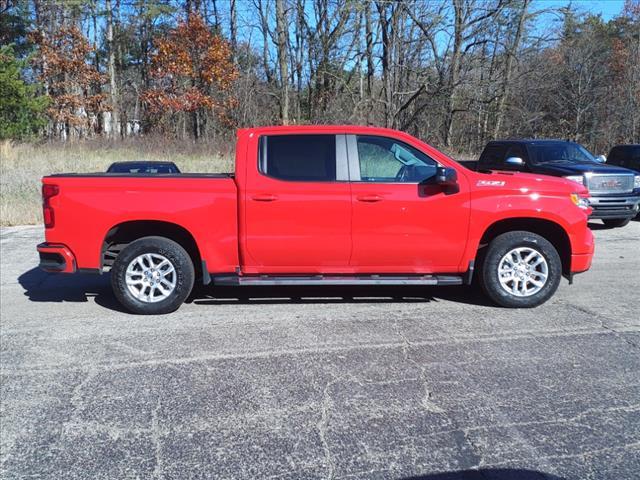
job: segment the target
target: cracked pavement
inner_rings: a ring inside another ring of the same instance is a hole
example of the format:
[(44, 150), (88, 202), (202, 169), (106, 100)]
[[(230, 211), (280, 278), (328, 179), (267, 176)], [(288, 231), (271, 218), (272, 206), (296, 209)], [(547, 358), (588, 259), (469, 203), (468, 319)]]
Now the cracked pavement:
[(13, 227), (1, 229), (0, 477), (4, 479), (151, 479), (266, 478), (504, 479), (638, 479), (640, 462), (640, 222), (634, 221), (625, 229), (595, 230), (597, 250), (592, 270), (576, 277), (573, 287), (564, 280), (555, 298), (535, 310), (496, 309), (469, 288), (302, 288), (200, 289), (176, 314), (143, 318), (122, 312), (112, 296), (107, 275), (52, 276), (36, 269), (35, 245), (43, 239), (42, 227)]

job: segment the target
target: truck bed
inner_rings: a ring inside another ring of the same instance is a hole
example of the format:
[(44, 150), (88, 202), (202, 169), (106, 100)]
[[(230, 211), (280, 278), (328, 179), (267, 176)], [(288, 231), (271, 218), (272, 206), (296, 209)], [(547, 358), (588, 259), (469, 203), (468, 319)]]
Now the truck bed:
[(54, 227), (47, 229), (47, 242), (65, 244), (73, 253), (80, 269), (103, 270), (105, 252), (110, 247), (108, 238), (113, 229), (126, 227), (127, 222), (145, 221), (148, 227), (148, 235), (157, 235), (164, 228), (174, 226), (183, 230), (192, 237), (209, 272), (233, 272), (238, 264), (237, 188), (232, 174), (110, 174), (106, 173), (86, 174), (54, 174), (43, 178), (43, 183), (57, 185), (60, 192), (50, 200), (56, 214)]

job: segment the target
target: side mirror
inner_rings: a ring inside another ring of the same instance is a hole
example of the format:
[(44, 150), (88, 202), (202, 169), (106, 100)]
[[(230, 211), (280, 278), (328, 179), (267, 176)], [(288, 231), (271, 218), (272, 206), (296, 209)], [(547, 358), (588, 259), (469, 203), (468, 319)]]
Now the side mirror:
[(605, 155), (600, 155), (595, 158), (596, 162), (600, 163), (604, 163), (608, 160), (607, 159)]
[(457, 186), (457, 172), (455, 169), (446, 167), (438, 167), (436, 174), (436, 184), (447, 187), (452, 187)]
[(523, 159), (519, 157), (510, 157), (506, 159), (505, 164), (511, 166), (520, 167), (525, 165), (525, 163)]

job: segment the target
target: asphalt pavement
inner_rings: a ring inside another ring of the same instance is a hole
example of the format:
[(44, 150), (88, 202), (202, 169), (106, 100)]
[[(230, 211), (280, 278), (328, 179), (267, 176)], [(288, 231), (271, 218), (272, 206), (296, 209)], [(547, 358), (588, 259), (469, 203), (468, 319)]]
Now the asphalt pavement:
[(0, 478), (5, 479), (247, 479), (366, 478), (442, 480), (465, 479), (639, 479), (640, 472), (640, 221), (619, 230), (596, 229), (597, 251), (592, 270), (576, 277), (572, 287), (564, 280), (556, 296), (539, 308), (528, 310), (497, 309), (471, 288), (303, 288), (201, 289), (177, 313), (155, 317), (133, 316), (122, 311), (111, 293), (108, 275), (51, 275), (38, 271), (35, 247), (43, 238), (42, 227), (14, 227), (1, 229), (0, 430)]

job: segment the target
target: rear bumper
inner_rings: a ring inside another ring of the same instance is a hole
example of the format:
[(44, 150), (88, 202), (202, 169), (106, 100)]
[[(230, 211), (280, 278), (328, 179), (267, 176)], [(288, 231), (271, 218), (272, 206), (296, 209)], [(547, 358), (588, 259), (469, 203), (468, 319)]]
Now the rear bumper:
[(636, 195), (618, 197), (613, 196), (609, 197), (601, 197), (593, 196), (589, 198), (589, 203), (593, 210), (589, 218), (592, 219), (612, 219), (633, 218), (638, 214), (640, 206), (640, 196)]
[(39, 267), (48, 272), (72, 273), (76, 272), (77, 269), (75, 257), (68, 247), (62, 244), (42, 243), (37, 246), (40, 259)]

